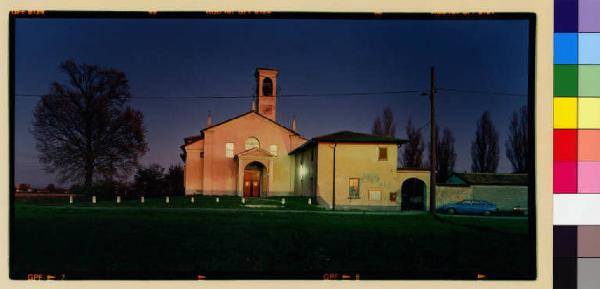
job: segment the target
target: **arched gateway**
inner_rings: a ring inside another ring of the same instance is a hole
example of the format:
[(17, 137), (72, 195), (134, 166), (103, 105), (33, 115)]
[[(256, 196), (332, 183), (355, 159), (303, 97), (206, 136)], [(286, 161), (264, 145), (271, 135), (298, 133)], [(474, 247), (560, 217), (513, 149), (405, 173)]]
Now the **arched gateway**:
[(425, 210), (425, 182), (419, 179), (415, 178), (410, 178), (403, 182), (401, 189), (401, 210)]

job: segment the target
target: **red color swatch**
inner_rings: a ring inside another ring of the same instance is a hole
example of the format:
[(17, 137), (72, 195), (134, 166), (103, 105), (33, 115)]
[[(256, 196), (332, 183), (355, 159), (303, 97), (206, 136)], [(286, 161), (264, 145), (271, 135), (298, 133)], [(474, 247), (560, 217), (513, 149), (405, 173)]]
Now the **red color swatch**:
[(577, 161), (577, 139), (578, 135), (577, 130), (573, 129), (554, 129), (554, 160), (561, 161)]

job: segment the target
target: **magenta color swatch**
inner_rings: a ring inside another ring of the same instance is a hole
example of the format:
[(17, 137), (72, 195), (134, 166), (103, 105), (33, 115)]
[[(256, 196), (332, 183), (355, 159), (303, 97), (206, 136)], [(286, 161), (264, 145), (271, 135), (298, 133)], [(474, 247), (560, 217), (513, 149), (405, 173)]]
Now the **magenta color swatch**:
[(579, 23), (578, 28), (579, 32), (600, 32), (600, 0), (579, 0)]
[(554, 179), (553, 183), (554, 187), (554, 193), (564, 194), (565, 193), (577, 193), (577, 161), (554, 161)]
[(578, 193), (600, 193), (600, 162), (578, 162)]

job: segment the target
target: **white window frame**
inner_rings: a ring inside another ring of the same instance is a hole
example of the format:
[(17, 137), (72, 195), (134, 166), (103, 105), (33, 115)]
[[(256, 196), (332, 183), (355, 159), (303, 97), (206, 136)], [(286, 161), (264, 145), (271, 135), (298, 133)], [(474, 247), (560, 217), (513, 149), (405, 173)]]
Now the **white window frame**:
[(228, 158), (234, 158), (234, 143), (230, 142), (226, 142), (228, 143), (225, 143), (225, 157)]
[(270, 153), (274, 155), (274, 156), (278, 156), (278, 145), (272, 144), (274, 145), (270, 145), (269, 148)]

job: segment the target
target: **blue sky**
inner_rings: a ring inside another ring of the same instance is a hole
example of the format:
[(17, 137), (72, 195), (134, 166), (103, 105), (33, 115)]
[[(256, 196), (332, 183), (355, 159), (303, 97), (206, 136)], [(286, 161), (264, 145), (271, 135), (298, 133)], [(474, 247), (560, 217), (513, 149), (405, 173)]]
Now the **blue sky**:
[[(127, 73), (133, 97), (161, 97), (161, 100), (133, 99), (130, 105), (144, 112), (149, 150), (141, 163), (180, 164), (179, 148), (185, 136), (196, 134), (205, 126), (208, 111), (212, 111), (213, 121), (217, 122), (247, 112), (251, 106), (249, 99), (168, 99), (179, 96), (211, 96), (250, 95), (254, 88), (254, 71), (256, 67), (270, 67), (280, 70), (278, 82), (281, 94), (306, 94), (408, 90), (427, 90), (429, 86), (429, 70), (432, 65), (436, 66), (438, 88), (515, 93), (523, 96), (456, 92), (440, 90), (437, 100), (438, 122), (441, 127), (449, 127), (455, 134), (458, 157), (456, 171), (470, 170), (470, 144), (474, 136), (476, 119), (488, 109), (500, 134), (501, 154), (499, 172), (510, 172), (510, 165), (504, 154), (509, 118), (512, 111), (527, 103), (528, 51), (528, 23), (524, 20), (301, 20), (187, 19), (16, 19), (15, 88), (17, 94), (42, 94), (47, 92), (51, 81), (65, 79), (58, 69), (58, 64), (67, 59), (119, 69)], [(369, 132), (374, 119), (386, 105), (391, 106), (395, 114), (398, 137), (405, 137), (404, 127), (409, 117), (418, 128), (429, 121), (429, 98), (416, 93), (351, 96), (329, 96), (305, 98), (279, 98), (277, 105), (277, 120), (288, 127), (295, 114), (300, 133), (307, 138), (340, 130)], [(44, 172), (38, 160), (34, 139), (31, 134), (32, 112), (38, 98), (15, 96), (15, 183), (24, 182), (39, 186), (57, 182), (53, 176)], [(422, 131), (427, 139), (430, 131), (426, 126)]]

